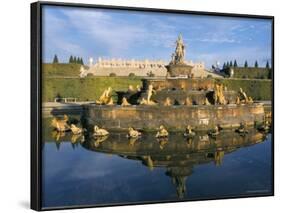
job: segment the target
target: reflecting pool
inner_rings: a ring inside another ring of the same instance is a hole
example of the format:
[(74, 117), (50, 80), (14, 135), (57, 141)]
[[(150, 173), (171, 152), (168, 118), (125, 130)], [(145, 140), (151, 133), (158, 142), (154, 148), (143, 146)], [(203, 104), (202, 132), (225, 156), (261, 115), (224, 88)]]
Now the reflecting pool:
[(78, 205), (108, 205), (130, 203), (189, 200), (243, 196), (266, 195), (272, 194), (272, 174), (271, 155), (272, 151), (271, 134), (266, 134), (250, 128), (247, 135), (241, 135), (233, 131), (223, 131), (215, 138), (210, 137), (207, 133), (201, 132), (191, 139), (184, 138), (182, 132), (171, 133), (168, 139), (157, 140), (154, 133), (146, 133), (140, 138), (136, 140), (130, 140), (126, 138), (126, 133), (112, 133), (107, 137), (95, 139), (89, 135), (83, 136), (74, 136), (70, 133), (60, 134), (44, 127), (43, 162), (43, 178), (42, 182), (43, 190), (43, 207), (58, 207)]

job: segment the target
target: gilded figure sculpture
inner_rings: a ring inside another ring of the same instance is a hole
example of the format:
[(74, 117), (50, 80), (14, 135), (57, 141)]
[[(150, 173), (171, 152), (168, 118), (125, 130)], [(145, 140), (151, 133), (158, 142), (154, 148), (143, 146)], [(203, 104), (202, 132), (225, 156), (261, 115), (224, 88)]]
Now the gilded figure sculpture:
[(107, 130), (100, 128), (96, 125), (94, 127), (94, 131), (93, 136), (98, 137), (106, 136), (110, 134), (109, 133)]
[(127, 137), (130, 138), (137, 138), (137, 137), (141, 136), (141, 133), (133, 128), (134, 127), (130, 127), (129, 126), (128, 131)]
[(191, 126), (189, 124), (186, 128), (184, 135), (186, 137), (191, 137), (195, 136), (195, 132), (193, 131)]
[(130, 106), (131, 105), (124, 96), (122, 99), (121, 107), (122, 106)]
[(111, 97), (110, 94), (112, 90), (111, 87), (109, 87), (105, 90), (104, 91), (98, 100), (97, 99), (95, 103), (98, 104), (102, 105), (107, 104), (110, 100)]
[(72, 133), (75, 135), (81, 134), (83, 131), (83, 129), (78, 127), (74, 124), (71, 124), (70, 128)]
[(168, 132), (163, 125), (160, 125), (159, 129), (156, 135), (157, 138), (168, 137), (169, 133)]
[(184, 105), (189, 106), (193, 105), (192, 104), (192, 102), (189, 97), (187, 97), (184, 102)]
[(168, 96), (165, 100), (164, 105), (165, 106), (171, 106), (172, 105), (171, 100)]
[(66, 116), (65, 114), (63, 119), (55, 118), (53, 118), (51, 122), (51, 125), (56, 131), (60, 132), (64, 132), (69, 130), (70, 128), (67, 122), (68, 122), (69, 119), (67, 115)]

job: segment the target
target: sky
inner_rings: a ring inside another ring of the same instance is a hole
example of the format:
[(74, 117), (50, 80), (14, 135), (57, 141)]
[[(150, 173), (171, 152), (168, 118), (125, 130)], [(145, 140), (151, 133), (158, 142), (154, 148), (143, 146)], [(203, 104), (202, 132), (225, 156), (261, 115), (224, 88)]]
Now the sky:
[(57, 6), (45, 6), (43, 7), (42, 28), (43, 62), (51, 62), (56, 53), (60, 62), (68, 62), (70, 55), (82, 57), (86, 65), (91, 56), (95, 61), (99, 57), (108, 59), (115, 58), (143, 60), (143, 59), (158, 60), (160, 59), (169, 62), (174, 51), (176, 38), (181, 32), (186, 48), (186, 53), (185, 60), (196, 62), (204, 62), (207, 68), (218, 61), (221, 65), (226, 61), (237, 60), (238, 65), (243, 65), (246, 59), (250, 67), (257, 60), (260, 66), (265, 66), (266, 62), (271, 60), (271, 21), (263, 19), (209, 16), (163, 13), (130, 11), (106, 9), (84, 8)]

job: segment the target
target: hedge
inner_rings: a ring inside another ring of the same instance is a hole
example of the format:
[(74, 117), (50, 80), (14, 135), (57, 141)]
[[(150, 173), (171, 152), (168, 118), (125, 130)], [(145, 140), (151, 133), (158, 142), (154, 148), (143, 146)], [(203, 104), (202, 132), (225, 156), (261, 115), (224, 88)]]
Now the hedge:
[[(78, 101), (92, 101), (98, 99), (101, 94), (104, 90), (110, 86), (113, 89), (113, 96), (116, 101), (117, 97), (115, 91), (127, 91), (130, 84), (135, 87), (138, 85), (142, 86), (141, 77), (91, 77), (89, 78), (45, 78), (43, 81), (43, 101), (53, 101), (56, 96), (77, 98)], [(223, 83), (229, 90), (233, 90), (238, 91), (240, 87), (250, 96), (254, 98), (254, 100), (271, 100), (271, 87), (272, 83), (271, 80), (265, 80), (227, 79), (214, 79), (214, 81), (218, 81)]]

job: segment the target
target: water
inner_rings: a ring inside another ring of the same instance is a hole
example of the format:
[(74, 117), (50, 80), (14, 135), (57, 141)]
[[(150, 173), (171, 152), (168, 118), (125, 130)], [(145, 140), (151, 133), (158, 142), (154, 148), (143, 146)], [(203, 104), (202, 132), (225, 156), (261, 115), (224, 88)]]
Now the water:
[(57, 207), (83, 205), (102, 205), (149, 202), (205, 199), (242, 196), (267, 195), (272, 194), (271, 151), (272, 153), (271, 134), (263, 134), (253, 129), (245, 137), (233, 132), (221, 133), (216, 139), (210, 138), (207, 134), (202, 133), (191, 140), (185, 139), (181, 133), (174, 133), (170, 135), (168, 140), (157, 141), (153, 133), (147, 134), (136, 141), (128, 140), (123, 132), (112, 134), (101, 142), (89, 137), (73, 138), (71, 134), (57, 135), (48, 129), (44, 133), (43, 158), (43, 207)]

